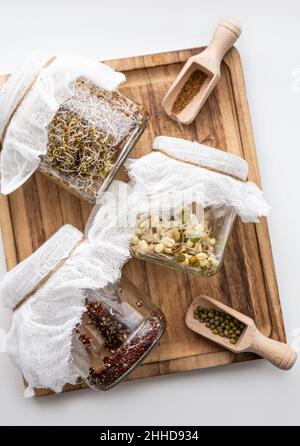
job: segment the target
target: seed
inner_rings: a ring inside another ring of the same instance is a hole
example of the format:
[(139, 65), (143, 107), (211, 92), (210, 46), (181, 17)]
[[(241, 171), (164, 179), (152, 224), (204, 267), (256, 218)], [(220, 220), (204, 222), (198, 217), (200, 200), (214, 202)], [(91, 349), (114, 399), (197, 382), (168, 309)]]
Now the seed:
[(137, 252), (143, 254), (145, 254), (148, 250), (148, 243), (144, 240), (143, 240), (139, 242), (137, 246)]
[(163, 322), (159, 314), (154, 313), (136, 336), (130, 339), (130, 342), (123, 343), (117, 350), (110, 351), (110, 355), (103, 358), (104, 367), (97, 370), (93, 368), (89, 369), (88, 381), (95, 387), (99, 389), (106, 390), (116, 383), (119, 379), (123, 377), (125, 373), (137, 363), (138, 363), (145, 353), (151, 349), (159, 339)]
[(212, 257), (211, 259), (210, 257), (210, 260), (211, 266), (215, 268), (215, 269), (219, 267), (220, 263), (221, 262), (216, 259)]
[(131, 238), (131, 244), (134, 245), (138, 244), (139, 240), (139, 238), (137, 237), (138, 236), (134, 234)]
[(179, 254), (176, 258), (177, 262), (181, 263), (185, 261), (185, 255), (183, 254)]
[(207, 267), (208, 269), (209, 263), (209, 261), (207, 260), (203, 260), (199, 262), (201, 267), (205, 270)]
[(144, 234), (141, 236), (141, 240), (145, 240), (147, 243), (152, 244), (153, 240), (153, 236), (149, 234)]
[(206, 260), (207, 258), (207, 254), (205, 253), (199, 253), (198, 255), (197, 253), (197, 258), (201, 261)]
[(180, 245), (174, 245), (172, 248), (172, 253), (176, 254), (180, 252), (181, 250), (181, 249)]
[(162, 244), (167, 248), (172, 248), (175, 243), (175, 242), (172, 238), (168, 237), (166, 237), (162, 239)]
[(198, 261), (198, 260), (197, 256), (192, 256), (189, 260), (189, 264), (192, 266), (196, 264)]
[[(217, 335), (223, 338), (225, 337), (229, 340), (232, 345), (236, 344), (239, 338), (242, 333), (242, 330), (236, 327), (240, 327), (241, 323), (232, 318), (227, 314), (214, 309), (205, 309), (200, 306), (196, 309), (195, 318), (199, 320), (204, 323), (206, 328), (209, 328), (214, 335)], [(200, 318), (196, 313), (196, 312), (201, 313)], [(225, 322), (220, 322), (223, 320)]]
[(181, 111), (185, 109), (188, 104), (193, 100), (202, 87), (207, 77), (206, 73), (198, 69), (197, 68), (190, 76), (186, 81), (182, 87), (172, 107), (171, 111), (173, 115), (178, 115)]
[(174, 238), (175, 242), (178, 242), (180, 239), (180, 234), (179, 230), (175, 229), (172, 231), (173, 240)]
[[(209, 243), (212, 238), (208, 229), (208, 223), (206, 220), (206, 215), (204, 212), (204, 223), (200, 224), (196, 215), (192, 212), (183, 210), (181, 217), (174, 215), (167, 219), (161, 218), (157, 218), (153, 227), (153, 217), (146, 215), (141, 215), (137, 218), (136, 223), (135, 234), (139, 240), (145, 240), (148, 244), (148, 248), (141, 246), (144, 255), (151, 254), (166, 254), (175, 257), (176, 262), (182, 266), (188, 265), (198, 270), (204, 276), (213, 272), (216, 259), (213, 247)], [(138, 243), (134, 244), (137, 240), (133, 239), (131, 243), (132, 253), (139, 254)], [(176, 259), (178, 254), (185, 254), (185, 258)], [(161, 261), (168, 261), (168, 259), (160, 256)], [(155, 247), (160, 244), (164, 244), (164, 250), (161, 246)]]
[(193, 242), (189, 239), (188, 241), (187, 239), (186, 245), (188, 248), (192, 248), (193, 246)]
[(154, 250), (156, 253), (160, 253), (163, 252), (163, 251), (165, 247), (162, 243), (158, 243), (160, 244), (155, 245)]

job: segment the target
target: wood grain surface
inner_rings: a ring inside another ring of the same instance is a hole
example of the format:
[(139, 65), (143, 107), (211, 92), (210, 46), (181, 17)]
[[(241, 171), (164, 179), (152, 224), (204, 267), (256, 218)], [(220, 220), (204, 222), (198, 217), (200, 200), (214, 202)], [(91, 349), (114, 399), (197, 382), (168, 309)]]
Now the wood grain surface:
[[(263, 218), (260, 225), (236, 223), (226, 251), (223, 267), (216, 276), (201, 279), (135, 259), (131, 260), (124, 268), (124, 274), (136, 284), (166, 315), (168, 327), (159, 347), (145, 360), (144, 364), (131, 373), (129, 380), (227, 364), (258, 358), (250, 353), (236, 355), (201, 337), (184, 326), (185, 313), (192, 299), (200, 294), (206, 294), (253, 318), (259, 330), (265, 335), (277, 340), (286, 341), (267, 223)], [(193, 124), (189, 126), (181, 126), (168, 118), (161, 108), (161, 100), (188, 57), (199, 52), (199, 48), (109, 61), (105, 63), (126, 74), (127, 81), (120, 90), (133, 99), (145, 105), (150, 114), (150, 124), (132, 153), (131, 157), (139, 157), (151, 151), (152, 141), (156, 135), (175, 136), (200, 141), (245, 158), (249, 165), (249, 179), (261, 184), (247, 100), (243, 72), (240, 57), (236, 49), (232, 48), (223, 61), (221, 80)], [(69, 223), (82, 230), (91, 210), (90, 205), (76, 198), (53, 183), (38, 172), (22, 187), (8, 197), (0, 196), (0, 221), (7, 266), (8, 270), (28, 256), (65, 223)], [(84, 383), (77, 386), (66, 386), (66, 390), (84, 388)], [(48, 395), (49, 390), (39, 390), (37, 395)], [(125, 173), (121, 171), (119, 178), (126, 179)], [(5, 82), (6, 76), (1, 76), (0, 85)]]

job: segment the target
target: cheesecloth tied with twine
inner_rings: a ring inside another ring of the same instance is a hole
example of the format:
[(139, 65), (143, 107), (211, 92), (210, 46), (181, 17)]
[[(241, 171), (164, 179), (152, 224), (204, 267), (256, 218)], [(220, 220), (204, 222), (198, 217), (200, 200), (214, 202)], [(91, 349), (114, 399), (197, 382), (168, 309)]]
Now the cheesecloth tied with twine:
[[(120, 182), (114, 182), (111, 191), (104, 193), (86, 228), (85, 236), (77, 229), (70, 225), (65, 225), (60, 229), (34, 253), (6, 274), (0, 284), (0, 298), (4, 306), (16, 310), (13, 312), (11, 329), (7, 335), (7, 351), (13, 361), (22, 371), (28, 386), (24, 396), (32, 396), (35, 388), (47, 388), (59, 393), (66, 383), (75, 384), (79, 376), (86, 376), (84, 357), (85, 351), (78, 341), (75, 350), (74, 345), (73, 329), (80, 321), (84, 311), (85, 289), (100, 289), (117, 282), (120, 277), (122, 266), (130, 256), (129, 243), (131, 232), (127, 219), (127, 200), (114, 201), (114, 189)], [(46, 278), (46, 282), (41, 286), (41, 281)], [(123, 184), (126, 193), (127, 186)], [(30, 296), (24, 300), (25, 295)]]
[(2, 147), (0, 162), (1, 193), (8, 194), (20, 187), (36, 170), (40, 163), (40, 156), (46, 154), (47, 150), (48, 134), (47, 127), (54, 117), (61, 104), (66, 100), (74, 95), (74, 83), (78, 77), (82, 77), (91, 81), (97, 86), (109, 91), (116, 89), (120, 83), (124, 81), (125, 77), (122, 73), (116, 72), (107, 66), (94, 60), (67, 54), (63, 54), (51, 59), (44, 55), (34, 54), (11, 75), (0, 91), (0, 135)]
[(194, 142), (182, 139), (163, 136), (154, 139), (152, 152), (138, 159), (131, 159), (126, 162), (126, 166), (134, 192), (139, 195), (139, 204), (140, 212), (157, 211), (178, 211), (182, 209), (183, 203), (187, 206), (194, 202), (204, 207), (223, 205), (234, 208), (236, 212), (241, 218), (243, 222), (259, 222), (259, 217), (268, 215), (270, 208), (265, 199), (261, 190), (252, 182), (247, 182), (248, 170), (248, 165), (245, 160), (229, 153)]

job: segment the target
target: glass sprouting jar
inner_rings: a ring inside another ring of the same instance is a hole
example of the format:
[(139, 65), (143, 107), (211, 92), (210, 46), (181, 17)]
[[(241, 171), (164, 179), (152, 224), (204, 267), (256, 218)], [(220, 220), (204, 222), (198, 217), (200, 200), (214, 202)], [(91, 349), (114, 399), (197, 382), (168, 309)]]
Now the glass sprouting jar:
[(192, 141), (165, 136), (157, 136), (153, 142), (152, 152), (138, 159), (127, 160), (126, 167), (132, 184), (136, 205), (130, 213), (130, 224), (132, 235), (130, 246), (133, 255), (141, 259), (150, 261), (166, 266), (197, 274), (204, 277), (212, 275), (219, 269), (223, 259), (226, 246), (237, 215), (246, 223), (259, 223), (259, 217), (268, 215), (270, 208), (265, 199), (262, 191), (252, 182), (248, 180), (248, 163), (243, 159), (233, 154)]
[(191, 205), (175, 213), (169, 218), (159, 217), (144, 213), (138, 215), (134, 232), (131, 241), (131, 251), (135, 257), (175, 269), (197, 274), (204, 277), (210, 276), (217, 272), (221, 265), (226, 245), (236, 218), (236, 209), (222, 205), (205, 207), (199, 214), (199, 206)]
[(94, 204), (98, 193), (105, 191), (108, 187), (144, 130), (148, 120), (148, 114), (143, 106), (129, 98), (117, 89), (126, 80), (124, 75), (97, 61), (66, 54), (50, 58), (45, 55), (34, 54), (10, 76), (0, 92), (0, 161), (1, 193), (10, 194), (25, 183), (37, 169), (75, 195)]
[(146, 127), (148, 119), (148, 115), (144, 107), (134, 102), (126, 96), (118, 91), (108, 91), (96, 86), (93, 82), (83, 78), (78, 78), (74, 86), (74, 95), (62, 103), (48, 127), (48, 134), (47, 153), (41, 157), (41, 162), (39, 166), (39, 170), (74, 194), (94, 204), (96, 200), (97, 193), (107, 189), (139, 138)]
[[(124, 276), (117, 285), (111, 285), (99, 291), (86, 290), (86, 310), (79, 325), (75, 329), (75, 343), (76, 355), (80, 355), (84, 360), (81, 375), (87, 385), (97, 390), (109, 390), (125, 378), (132, 370), (136, 368), (158, 343), (165, 330), (166, 324), (165, 317), (157, 307), (145, 298), (139, 290)], [(80, 349), (84, 349), (84, 354), (80, 353)]]

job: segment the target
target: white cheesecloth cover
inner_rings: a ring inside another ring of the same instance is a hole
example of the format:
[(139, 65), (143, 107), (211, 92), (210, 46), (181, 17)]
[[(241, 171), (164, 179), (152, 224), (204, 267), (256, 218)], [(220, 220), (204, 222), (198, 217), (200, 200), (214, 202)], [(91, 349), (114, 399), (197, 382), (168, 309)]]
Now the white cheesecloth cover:
[[(34, 253), (6, 274), (0, 284), (0, 299), (4, 306), (12, 309), (46, 277), (62, 259), (68, 258), (42, 286), (17, 309), (13, 312), (11, 329), (7, 335), (7, 351), (13, 361), (22, 371), (28, 386), (25, 395), (29, 396), (33, 394), (33, 388), (48, 388), (59, 393), (66, 383), (74, 384), (79, 376), (88, 376), (82, 375), (84, 348), (78, 344), (73, 352), (74, 343), (73, 330), (85, 310), (84, 303), (84, 289), (100, 289), (110, 284), (116, 283), (120, 277), (122, 266), (130, 256), (129, 241), (132, 232), (127, 222), (127, 199), (114, 200), (117, 194), (114, 190), (120, 186), (116, 180), (112, 185), (111, 190), (102, 195), (97, 209), (88, 223), (84, 240), (79, 244), (83, 237), (82, 232), (69, 225), (65, 225), (60, 229)], [(69, 257), (70, 251), (78, 244), (73, 254)], [(125, 184), (121, 183), (126, 192), (128, 188)], [(83, 349), (78, 355), (78, 348)]]
[[(136, 193), (140, 194), (139, 202), (141, 212), (148, 212), (150, 205), (154, 210), (160, 206), (161, 211), (170, 206), (177, 211), (182, 208), (182, 203), (189, 205), (194, 202), (204, 207), (215, 205), (225, 205), (234, 208), (244, 222), (258, 222), (258, 217), (268, 215), (270, 208), (264, 198), (263, 193), (254, 183), (245, 181), (248, 175), (248, 166), (246, 161), (232, 154), (197, 143), (173, 137), (159, 136), (153, 141), (153, 152), (138, 159), (130, 159), (125, 164), (131, 179), (131, 185)], [(151, 206), (149, 200), (151, 196)]]
[[(102, 88), (111, 91), (117, 88), (119, 84), (125, 80), (124, 75), (97, 61), (68, 54), (59, 55), (47, 67), (43, 68), (49, 60), (48, 56), (34, 54), (15, 72), (11, 75), (0, 91), (0, 136), (2, 137), (7, 122), (17, 104), (20, 103), (7, 129), (1, 153), (0, 164), (1, 185), (0, 189), (2, 194), (9, 194), (22, 185), (38, 168), (40, 161), (40, 156), (46, 154), (48, 136), (47, 128), (62, 103), (74, 94), (74, 81), (80, 77), (86, 78)], [(22, 100), (22, 96), (36, 75), (37, 78)]]

